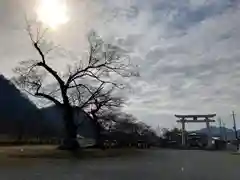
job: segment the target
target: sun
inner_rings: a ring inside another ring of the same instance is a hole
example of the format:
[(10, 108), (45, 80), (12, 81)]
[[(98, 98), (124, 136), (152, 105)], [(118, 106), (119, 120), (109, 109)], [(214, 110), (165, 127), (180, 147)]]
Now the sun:
[(47, 26), (51, 28), (52, 29), (56, 29), (61, 25), (65, 24), (69, 21), (68, 12), (66, 1), (67, 0), (38, 0), (38, 3), (36, 11), (37, 17), (37, 19)]

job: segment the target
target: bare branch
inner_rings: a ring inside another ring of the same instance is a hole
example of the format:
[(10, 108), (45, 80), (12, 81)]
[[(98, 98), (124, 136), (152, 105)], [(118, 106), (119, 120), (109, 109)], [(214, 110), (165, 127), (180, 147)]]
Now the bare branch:
[[(122, 54), (120, 49), (119, 47), (108, 44), (104, 44), (102, 40), (93, 33), (91, 37), (89, 37), (90, 48), (88, 62), (86, 67), (81, 66), (74, 71), (76, 72), (71, 73), (71, 74), (67, 80), (66, 85), (67, 87), (75, 80), (83, 78), (87, 76), (101, 82), (109, 83), (111, 82), (103, 81), (101, 77), (106, 75), (107, 74), (114, 73), (119, 75), (123, 77), (129, 77), (135, 75), (132, 72), (130, 65), (129, 58), (123, 54)], [(116, 86), (117, 86), (117, 84), (112, 82), (110, 83)]]
[(30, 39), (32, 43), (35, 42), (33, 38), (33, 35), (31, 31), (31, 25), (30, 25), (28, 20), (26, 16), (26, 13), (25, 16), (26, 27), (28, 27), (26, 29)]
[(43, 32), (41, 34), (37, 39), (35, 42), (38, 44), (40, 43), (49, 29), (47, 28), (45, 28)]
[(82, 109), (90, 102), (90, 101), (94, 99), (94, 98), (99, 92), (100, 91), (104, 88), (103, 87), (104, 83), (101, 83), (99, 87), (94, 91), (96, 92), (92, 92), (91, 96), (84, 102), (86, 103), (82, 103), (84, 104), (79, 107)]
[(37, 92), (36, 94), (35, 92), (35, 96), (42, 97), (43, 97), (55, 103), (56, 105), (61, 106), (62, 104), (57, 100), (53, 97), (49, 95), (42, 93)]
[(42, 67), (50, 73), (58, 82), (60, 86), (60, 87), (64, 87), (64, 82), (57, 73), (57, 72), (53, 70), (53, 69), (43, 62), (40, 62), (35, 65), (41, 67)]
[(39, 47), (38, 42), (34, 42), (34, 44), (33, 44), (35, 48), (41, 57), (43, 63), (45, 64), (45, 57), (43, 53)]

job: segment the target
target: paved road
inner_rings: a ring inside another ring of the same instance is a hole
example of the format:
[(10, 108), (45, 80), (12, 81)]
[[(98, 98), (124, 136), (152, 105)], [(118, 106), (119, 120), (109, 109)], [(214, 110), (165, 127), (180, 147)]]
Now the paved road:
[(235, 155), (225, 152), (190, 151), (186, 150), (178, 151), (180, 150), (148, 150), (143, 152), (140, 156), (129, 158), (113, 158), (89, 160), (42, 160), (28, 165), (20, 166), (14, 168), (9, 166), (0, 169), (0, 179), (3, 180), (51, 180), (55, 179), (58, 180), (133, 180), (191, 180), (239, 180), (240, 176), (240, 155)]

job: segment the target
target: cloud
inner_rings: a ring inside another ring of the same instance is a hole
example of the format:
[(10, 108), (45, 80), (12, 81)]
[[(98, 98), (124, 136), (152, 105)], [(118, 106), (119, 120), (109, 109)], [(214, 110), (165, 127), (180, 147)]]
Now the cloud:
[[(173, 113), (208, 113), (215, 112), (223, 116), (228, 117), (226, 120), (230, 124), (229, 118), (226, 114), (229, 114), (231, 110), (239, 108), (239, 72), (240, 68), (239, 57), (239, 37), (240, 23), (238, 22), (239, 12), (239, 3), (236, 1), (227, 1), (223, 0), (213, 1), (200, 1), (175, 0), (170, 1), (131, 1), (132, 5), (124, 6), (125, 1), (121, 1), (121, 4), (110, 4), (109, 9), (119, 7), (127, 9), (132, 6), (136, 8), (136, 17), (129, 19), (121, 13), (113, 22), (109, 22), (108, 27), (114, 29), (113, 33), (113, 37), (120, 36), (123, 44), (135, 53), (134, 62), (139, 63), (141, 73), (141, 77), (137, 82), (133, 82), (135, 91), (130, 96), (129, 104), (126, 109), (135, 113), (138, 117), (148, 121), (155, 125), (159, 123), (159, 119), (164, 116), (163, 122), (167, 124), (174, 124)], [(151, 116), (152, 120), (148, 120)]]
[(129, 79), (128, 83), (133, 85), (131, 91), (126, 91), (126, 95), (130, 97), (125, 109), (135, 115), (140, 119), (145, 121), (153, 125), (165, 125), (172, 127), (175, 123), (175, 119), (173, 115), (176, 113), (211, 113), (215, 112), (220, 116), (224, 117), (228, 125), (231, 126), (229, 113), (234, 109), (237, 111), (239, 107), (240, 72), (240, 24), (239, 20), (240, 14), (240, 4), (238, 0), (132, 0), (124, 0), (118, 1), (109, 0), (81, 1), (74, 0), (71, 5), (72, 11), (72, 20), (68, 27), (63, 28), (54, 36), (57, 41), (77, 53), (84, 43), (82, 38), (93, 28), (108, 41), (113, 41), (129, 51), (132, 57), (132, 61), (138, 65), (142, 77)]

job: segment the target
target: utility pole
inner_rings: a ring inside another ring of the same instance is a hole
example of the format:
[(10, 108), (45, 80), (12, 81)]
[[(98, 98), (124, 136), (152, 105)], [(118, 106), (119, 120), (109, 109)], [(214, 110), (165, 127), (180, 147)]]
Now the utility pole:
[(238, 135), (237, 130), (235, 116), (237, 115), (233, 112), (235, 111), (232, 111), (233, 123), (233, 127), (235, 135), (236, 140), (238, 140)]

